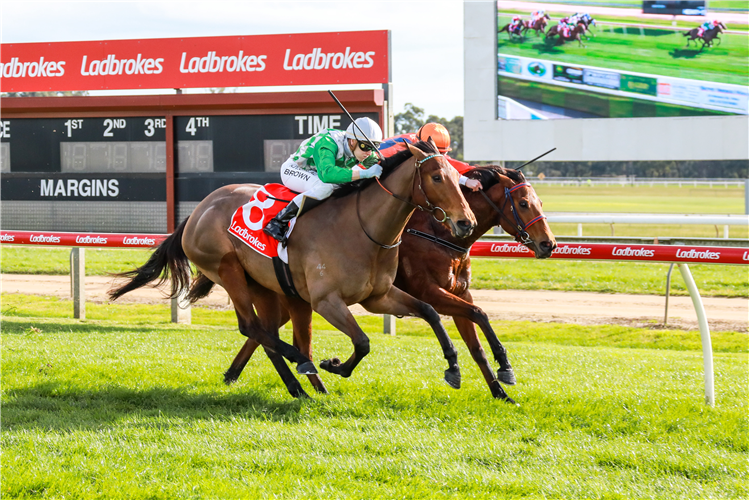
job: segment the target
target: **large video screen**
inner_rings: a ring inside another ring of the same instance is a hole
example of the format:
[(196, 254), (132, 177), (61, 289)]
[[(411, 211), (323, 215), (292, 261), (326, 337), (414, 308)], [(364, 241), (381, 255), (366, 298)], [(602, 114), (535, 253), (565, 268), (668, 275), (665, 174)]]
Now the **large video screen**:
[[(651, 14), (653, 2), (641, 2), (639, 9), (631, 6), (638, 3), (599, 2), (539, 4), (535, 2), (497, 1), (497, 119), (535, 119), (657, 117), (749, 114), (749, 13), (746, 2), (735, 2), (732, 9), (709, 10), (712, 5), (721, 2), (710, 2), (704, 16), (694, 15), (700, 11), (688, 6), (691, 15)], [(701, 2), (669, 2), (694, 4)]]

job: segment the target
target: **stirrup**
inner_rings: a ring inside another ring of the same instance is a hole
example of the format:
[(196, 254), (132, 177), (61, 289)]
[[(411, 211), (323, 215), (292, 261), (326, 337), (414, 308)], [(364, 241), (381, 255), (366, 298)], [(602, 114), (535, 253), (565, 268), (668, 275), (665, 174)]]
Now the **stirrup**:
[(280, 242), (285, 246), (286, 242), (286, 239), (285, 235), (288, 229), (288, 225), (285, 223), (273, 217), (266, 225), (263, 229), (263, 232)]

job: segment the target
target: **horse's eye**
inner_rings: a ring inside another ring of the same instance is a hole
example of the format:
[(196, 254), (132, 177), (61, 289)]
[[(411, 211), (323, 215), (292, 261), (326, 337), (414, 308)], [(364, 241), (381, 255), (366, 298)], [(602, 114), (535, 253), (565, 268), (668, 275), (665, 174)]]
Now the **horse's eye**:
[(528, 204), (527, 201), (523, 200), (521, 200), (519, 204), (521, 208), (528, 208)]
[(439, 183), (442, 182), (442, 177), (440, 175), (436, 175), (432, 177), (432, 178), (435, 183)]

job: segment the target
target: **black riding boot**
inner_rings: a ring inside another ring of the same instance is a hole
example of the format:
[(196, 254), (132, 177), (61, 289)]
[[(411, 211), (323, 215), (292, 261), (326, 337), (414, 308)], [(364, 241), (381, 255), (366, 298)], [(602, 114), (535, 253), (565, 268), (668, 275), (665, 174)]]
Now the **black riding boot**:
[(285, 235), (288, 229), (288, 225), (291, 219), (296, 216), (300, 208), (292, 201), (272, 219), (267, 224), (262, 231), (285, 245), (286, 241)]

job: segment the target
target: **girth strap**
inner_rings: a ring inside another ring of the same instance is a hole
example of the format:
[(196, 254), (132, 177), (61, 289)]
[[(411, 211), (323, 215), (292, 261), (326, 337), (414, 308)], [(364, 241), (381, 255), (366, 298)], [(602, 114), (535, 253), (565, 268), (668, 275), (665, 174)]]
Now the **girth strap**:
[(294, 285), (291, 272), (289, 266), (278, 257), (273, 257), (272, 259), (275, 273), (278, 281), (284, 294), (291, 297), (301, 298)]

